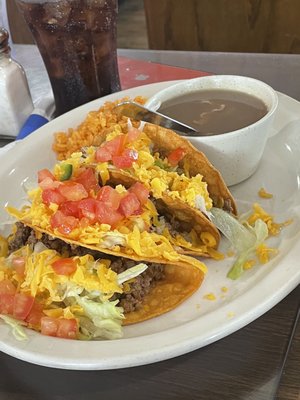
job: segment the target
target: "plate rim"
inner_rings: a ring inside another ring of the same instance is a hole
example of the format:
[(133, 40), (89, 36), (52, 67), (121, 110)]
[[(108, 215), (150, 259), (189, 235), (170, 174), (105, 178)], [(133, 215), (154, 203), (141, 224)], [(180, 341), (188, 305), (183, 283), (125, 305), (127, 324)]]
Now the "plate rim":
[[(60, 357), (51, 355), (36, 355), (34, 351), (19, 342), (6, 341), (0, 336), (0, 350), (16, 358), (35, 364), (43, 366), (63, 369), (84, 370), (99, 370), (116, 369), (144, 365), (176, 357), (207, 345), (223, 338), (245, 326), (268, 311), (292, 291), (300, 282), (300, 270), (295, 277), (287, 279), (275, 296), (271, 289), (267, 287), (270, 292), (256, 310), (252, 309), (238, 317), (230, 320), (224, 320), (221, 325), (224, 330), (218, 331), (216, 327), (209, 337), (198, 336), (187, 333), (189, 329), (193, 330), (206, 315), (167, 330), (139, 337), (125, 338), (111, 342), (103, 341), (81, 342), (86, 344), (89, 356), (83, 360), (82, 358), (70, 357), (67, 362), (65, 356)], [(158, 90), (180, 81), (175, 80), (171, 81), (159, 82), (124, 90), (93, 101), (77, 108), (50, 122), (27, 137), (21, 142), (29, 143), (39, 137), (43, 131), (49, 131), (58, 123), (76, 112), (85, 116), (88, 111), (99, 108), (104, 102), (119, 98), (118, 96), (134, 96), (139, 94), (132, 94), (138, 91), (142, 92), (148, 89)], [(120, 350), (120, 355), (108, 356), (101, 358), (91, 358), (89, 352), (91, 347), (103, 344), (108, 345), (109, 349), (120, 343), (127, 344), (134, 341), (138, 350), (133, 354), (127, 354)], [(37, 343), (51, 342), (51, 347), (59, 348), (67, 346), (74, 349), (76, 341), (72, 341), (74, 346), (69, 346), (70, 342), (66, 340), (46, 337), (34, 332), (29, 331), (29, 341), (39, 339)], [(175, 332), (181, 331), (185, 336), (184, 340), (164, 342), (164, 347), (159, 349), (150, 347), (148, 341), (157, 343), (160, 336), (167, 331), (171, 336)], [(291, 101), (300, 108), (300, 102), (278, 91), (279, 97), (279, 102)], [(228, 304), (223, 304), (217, 309), (208, 314), (226, 314), (226, 310), (232, 306), (230, 301)], [(11, 334), (8, 328), (1, 324), (0, 333), (4, 331), (4, 338)], [(249, 297), (249, 290), (237, 296), (240, 300)], [(11, 156), (14, 146), (3, 155), (4, 160)], [(258, 287), (264, 287), (267, 276), (263, 276)], [(295, 246), (284, 257), (291, 258), (295, 250)], [(147, 344), (147, 349), (141, 351), (142, 343), (146, 338)], [(51, 136), (57, 128), (46, 135)], [(20, 148), (26, 146), (21, 144)]]

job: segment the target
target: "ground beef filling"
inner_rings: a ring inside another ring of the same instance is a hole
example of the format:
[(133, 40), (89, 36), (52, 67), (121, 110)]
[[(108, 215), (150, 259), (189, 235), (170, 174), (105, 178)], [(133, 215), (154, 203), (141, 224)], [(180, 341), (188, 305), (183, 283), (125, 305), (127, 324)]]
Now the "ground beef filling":
[[(29, 245), (33, 248), (37, 242), (41, 242), (49, 249), (55, 250), (66, 257), (81, 256), (88, 254), (92, 255), (95, 259), (102, 258), (107, 258), (111, 260), (110, 268), (117, 273), (120, 273), (129, 268), (137, 264), (138, 262), (121, 257), (117, 257), (105, 254), (79, 246), (69, 244), (59, 239), (51, 237), (52, 236), (43, 233), (41, 238), (37, 239), (36, 235), (33, 229), (26, 227), (23, 223), (19, 222), (16, 225), (16, 231), (13, 237), (9, 242), (9, 252), (12, 253), (25, 245)], [(134, 280), (130, 285), (130, 290), (126, 293), (114, 295), (113, 299), (119, 299), (119, 304), (124, 310), (124, 314), (141, 308), (144, 297), (148, 294), (151, 288), (155, 286), (156, 282), (164, 278), (163, 269), (163, 265), (155, 263), (147, 263), (148, 267), (146, 271), (134, 279)]]

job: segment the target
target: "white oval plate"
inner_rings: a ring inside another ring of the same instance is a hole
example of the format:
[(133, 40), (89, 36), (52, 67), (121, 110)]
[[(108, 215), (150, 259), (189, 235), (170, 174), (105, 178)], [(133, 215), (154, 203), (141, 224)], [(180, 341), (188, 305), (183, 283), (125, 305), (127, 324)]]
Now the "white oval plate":
[[(0, 324), (0, 350), (14, 357), (36, 364), (58, 368), (84, 370), (121, 368), (142, 365), (171, 358), (197, 349), (222, 338), (243, 327), (266, 312), (280, 301), (300, 283), (299, 261), (300, 257), (300, 197), (299, 193), (300, 175), (300, 103), (279, 93), (279, 110), (273, 128), (273, 135), (269, 140), (260, 167), (250, 179), (231, 189), (237, 200), (240, 213), (249, 210), (254, 202), (258, 202), (269, 212), (275, 215), (278, 222), (293, 218), (293, 223), (284, 229), (279, 236), (271, 240), (269, 244), (279, 249), (279, 255), (266, 265), (255, 267), (247, 272), (237, 281), (231, 281), (225, 276), (233, 260), (229, 259), (221, 262), (207, 261), (209, 271), (205, 281), (199, 290), (183, 304), (174, 310), (164, 315), (145, 322), (124, 328), (124, 339), (112, 341), (95, 341), (85, 342), (52, 338), (27, 330), (29, 339), (25, 342), (17, 342), (4, 322)], [(98, 109), (104, 102), (128, 96), (133, 97), (137, 95), (149, 96), (175, 82), (163, 82), (131, 89), (102, 98), (80, 107), (54, 120), (15, 145), (1, 156), (0, 185), (1, 189), (0, 210), (0, 222), (8, 220), (3, 207), (8, 203), (15, 206), (22, 205), (24, 194), (21, 185), (25, 178), (35, 179), (37, 170), (54, 165), (55, 157), (51, 149), (54, 132), (66, 130), (70, 127), (76, 127), (85, 117), (88, 111)], [(258, 198), (258, 192), (261, 187), (274, 194), (273, 200), (266, 200)], [(203, 297), (209, 293), (214, 293), (216, 300), (211, 302)], [(222, 291), (223, 286), (227, 288), (227, 292)]]

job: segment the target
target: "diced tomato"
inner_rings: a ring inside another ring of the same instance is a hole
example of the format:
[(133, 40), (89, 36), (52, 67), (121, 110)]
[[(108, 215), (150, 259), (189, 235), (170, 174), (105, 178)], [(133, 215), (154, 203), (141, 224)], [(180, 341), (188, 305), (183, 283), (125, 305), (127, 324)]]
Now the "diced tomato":
[(125, 147), (127, 140), (127, 136), (122, 134), (113, 139), (104, 143), (101, 147), (98, 148), (95, 155), (95, 158), (97, 162), (104, 162), (112, 160), (112, 156), (121, 155)]
[(97, 162), (106, 162), (111, 160), (112, 156), (111, 152), (105, 147), (103, 146), (101, 147), (99, 147), (96, 151), (95, 158)]
[(113, 139), (105, 143), (104, 146), (110, 153), (112, 156), (117, 155), (121, 155), (125, 147), (127, 140), (127, 136), (123, 134), (122, 134), (118, 136), (117, 136)]
[(140, 203), (137, 197), (134, 193), (128, 193), (127, 195), (122, 198), (120, 203), (119, 210), (124, 216), (128, 217), (132, 215), (138, 210), (140, 210)]
[(58, 319), (56, 318), (44, 316), (44, 317), (41, 318), (41, 333), (48, 336), (57, 336), (58, 324)]
[(76, 319), (57, 318), (47, 317), (42, 317), (41, 322), (41, 333), (45, 335), (52, 336), (69, 339), (76, 339), (78, 330), (78, 325)]
[(12, 265), (15, 270), (16, 271), (18, 275), (23, 276), (25, 271), (25, 258), (23, 257), (14, 257), (12, 260)]
[(130, 187), (129, 192), (134, 193), (137, 197), (140, 202), (141, 205), (145, 204), (147, 201), (149, 197), (149, 191), (142, 183), (138, 182), (135, 183), (135, 184)]
[(7, 279), (3, 279), (5, 280), (0, 281), (0, 295), (3, 294), (9, 294), (14, 295), (16, 292), (16, 288), (13, 283), (9, 280)]
[(66, 200), (73, 201), (78, 201), (87, 197), (88, 197), (88, 193), (83, 185), (80, 183), (75, 182), (71, 181), (67, 181), (62, 184), (61, 184), (57, 190), (58, 190), (61, 195), (65, 197)]
[(34, 297), (27, 295), (23, 293), (17, 293), (14, 298), (13, 311), (13, 316), (18, 319), (23, 320), (28, 316), (31, 310), (34, 303)]
[(182, 160), (186, 153), (186, 151), (182, 148), (178, 148), (170, 152), (168, 156), (168, 160), (171, 165), (171, 166), (175, 166)]
[(95, 223), (97, 218), (96, 217), (96, 206), (97, 200), (92, 198), (86, 198), (88, 199), (84, 199), (78, 202), (78, 207), (80, 211), (80, 217), (85, 217), (89, 219), (90, 223)]
[(91, 221), (87, 218), (86, 217), (82, 217), (79, 222), (79, 228), (85, 228), (91, 225)]
[(115, 210), (113, 210), (104, 203), (99, 201), (97, 202), (96, 211), (96, 215), (99, 222), (104, 224), (108, 224), (112, 227), (114, 228), (123, 218), (122, 214)]
[(119, 207), (122, 196), (121, 194), (111, 187), (106, 185), (102, 187), (99, 191), (97, 195), (97, 199), (100, 201), (104, 202), (107, 206), (116, 211)]
[(61, 275), (67, 275), (67, 276), (72, 274), (76, 271), (77, 267), (76, 261), (74, 259), (70, 258), (62, 258), (57, 260), (52, 263), (52, 267), (56, 273), (56, 274)]
[(128, 134), (127, 139), (129, 143), (130, 141), (130, 143), (134, 141), (139, 138), (139, 137), (141, 133), (141, 131), (139, 129), (132, 127), (128, 130)]
[(38, 172), (38, 183), (42, 182), (44, 179), (49, 178), (53, 181), (55, 180), (55, 178), (53, 174), (47, 169), (43, 169), (39, 171)]
[(66, 201), (59, 206), (59, 210), (66, 216), (72, 216), (76, 218), (80, 218), (81, 216), (81, 211), (78, 206), (79, 206), (79, 202), (77, 201)]
[(54, 203), (59, 205), (60, 204), (67, 200), (66, 199), (58, 190), (59, 189), (44, 189), (42, 193), (42, 197), (43, 203), (47, 204), (45, 205), (50, 205), (50, 203)]
[(71, 319), (61, 318), (57, 320), (59, 321), (58, 322), (57, 337), (69, 339), (76, 339), (78, 331), (78, 325), (76, 319)]
[(60, 183), (59, 181), (55, 181), (48, 177), (45, 178), (39, 183), (39, 187), (44, 190), (47, 189), (57, 189), (55, 188), (59, 187)]
[(116, 155), (112, 157), (112, 159), (113, 165), (120, 169), (125, 168), (130, 168), (135, 160), (138, 158), (138, 153), (136, 150), (132, 149), (125, 149), (122, 153), (121, 155)]
[(40, 327), (41, 323), (41, 319), (44, 315), (43, 310), (43, 305), (35, 301), (28, 315), (25, 320), (26, 322), (32, 326), (36, 327)]
[(76, 177), (75, 181), (78, 183), (82, 184), (87, 191), (89, 192), (92, 190), (96, 191), (99, 189), (99, 185), (97, 180), (96, 178), (95, 171), (91, 168), (86, 168)]
[(125, 168), (129, 168), (132, 166), (133, 162), (133, 160), (129, 157), (121, 155), (119, 156), (113, 156), (112, 158), (112, 162), (114, 166), (121, 169)]
[(6, 279), (0, 282), (0, 313), (7, 314), (13, 314), (13, 309), (15, 293), (16, 293), (16, 288), (10, 280)]
[(127, 148), (122, 152), (122, 156), (128, 157), (134, 161), (138, 159), (138, 153), (135, 149)]
[(74, 229), (78, 226), (78, 222), (79, 222), (77, 218), (71, 216), (67, 216), (63, 214), (59, 209), (55, 214), (52, 215), (50, 219), (50, 223), (52, 228), (57, 228), (60, 233), (64, 234), (68, 234)]
[(0, 294), (0, 313), (3, 314), (8, 314), (12, 315), (13, 314), (14, 302), (15, 295), (6, 293), (7, 294), (1, 293)]

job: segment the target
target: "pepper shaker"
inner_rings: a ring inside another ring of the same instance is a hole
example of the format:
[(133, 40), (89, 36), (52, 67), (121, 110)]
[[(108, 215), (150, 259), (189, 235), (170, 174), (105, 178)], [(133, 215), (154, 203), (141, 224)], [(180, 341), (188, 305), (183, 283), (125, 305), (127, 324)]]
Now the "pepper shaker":
[(11, 52), (8, 41), (9, 35), (5, 29), (0, 27), (0, 111), (0, 135), (16, 136), (27, 118), (31, 113), (33, 109), (33, 105), (25, 73), (21, 65), (13, 59), (11, 57)]

